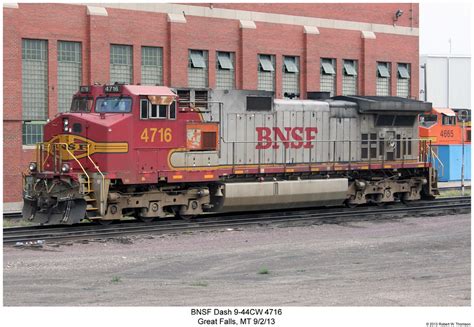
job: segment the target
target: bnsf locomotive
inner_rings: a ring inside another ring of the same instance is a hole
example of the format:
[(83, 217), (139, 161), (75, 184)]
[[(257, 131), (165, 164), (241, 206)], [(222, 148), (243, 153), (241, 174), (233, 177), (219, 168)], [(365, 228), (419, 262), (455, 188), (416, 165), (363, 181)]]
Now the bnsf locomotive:
[(44, 127), (44, 143), (37, 143), (36, 160), (29, 165), (29, 172), (24, 178), (24, 219), (43, 224), (74, 224), (85, 218), (106, 223), (129, 215), (145, 221), (172, 215), (188, 218), (207, 212), (237, 211), (270, 208), (337, 205), (344, 204), (351, 206), (367, 203), (381, 204), (396, 201), (407, 201), (434, 196), (437, 192), (436, 173), (430, 163), (431, 150), (428, 141), (418, 140), (418, 114), (432, 109), (430, 103), (392, 97), (336, 97), (324, 100), (283, 100), (248, 91), (211, 91), (207, 101), (183, 101), (169, 87), (130, 85), (83, 86), (73, 98), (70, 112), (59, 114)]

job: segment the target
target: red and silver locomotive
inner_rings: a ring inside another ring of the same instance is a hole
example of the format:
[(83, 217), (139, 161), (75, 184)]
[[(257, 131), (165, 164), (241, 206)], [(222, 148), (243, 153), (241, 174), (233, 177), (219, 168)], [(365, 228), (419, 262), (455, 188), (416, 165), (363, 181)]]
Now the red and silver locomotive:
[(428, 142), (418, 140), (418, 114), (432, 109), (430, 103), (391, 97), (336, 97), (325, 100), (288, 100), (274, 99), (266, 94), (247, 91), (210, 91), (209, 101), (182, 101), (169, 87), (130, 85), (82, 86), (73, 99), (70, 112), (59, 114), (44, 127), (44, 143), (37, 144), (36, 160), (29, 165), (30, 172), (24, 179), (24, 219), (44, 224), (74, 224), (85, 218), (105, 222), (132, 216), (145, 221), (171, 215), (190, 217), (207, 212), (236, 211), (270, 208), (337, 205), (345, 203), (350, 206), (367, 203), (383, 204), (387, 202), (416, 200), (423, 196), (430, 197), (436, 194), (436, 173), (430, 164), (430, 148)]

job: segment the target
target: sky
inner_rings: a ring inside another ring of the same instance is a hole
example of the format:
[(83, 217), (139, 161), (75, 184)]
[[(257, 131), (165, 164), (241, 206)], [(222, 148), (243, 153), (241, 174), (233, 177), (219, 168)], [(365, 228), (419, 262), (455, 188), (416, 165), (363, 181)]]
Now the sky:
[(443, 2), (422, 2), (420, 5), (420, 54), (449, 54), (450, 50), (449, 39), (451, 39), (451, 54), (456, 55), (471, 55), (471, 24), (470, 20), (472, 5), (469, 3)]

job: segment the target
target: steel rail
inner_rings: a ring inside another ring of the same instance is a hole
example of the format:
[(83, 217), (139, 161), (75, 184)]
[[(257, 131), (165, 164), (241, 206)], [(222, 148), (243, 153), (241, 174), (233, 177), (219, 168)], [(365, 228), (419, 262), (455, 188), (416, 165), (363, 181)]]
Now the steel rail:
[[(453, 201), (466, 199), (470, 196), (456, 196), (452, 197), (444, 197), (438, 198), (431, 200), (425, 200), (415, 201), (414, 204), (424, 204), (422, 203), (431, 204), (441, 202), (446, 202), (446, 200)], [(16, 211), (18, 212), (9, 212), (3, 213), (3, 219), (21, 219), (22, 217), (21, 211)], [(460, 189), (460, 187), (447, 187), (445, 188), (440, 188), (444, 190), (447, 189)], [(308, 208), (298, 208), (294, 210), (308, 210)], [(394, 203), (387, 203), (386, 205), (388, 206), (395, 205)], [(227, 213), (231, 215), (234, 214), (241, 214), (241, 212), (239, 213)], [(122, 223), (127, 223), (130, 221), (122, 221)], [(337, 208), (341, 209), (341, 207), (334, 207), (334, 209), (338, 209)], [(220, 213), (213, 213), (213, 215), (217, 215)], [(470, 186), (466, 186), (466, 188), (470, 188)], [(317, 209), (321, 211), (321, 208)], [(353, 210), (351, 209), (346, 209), (349, 210)], [(17, 227), (12, 227), (12, 228), (16, 228)], [(269, 211), (271, 210), (266, 210)]]
[(150, 223), (137, 223), (133, 222), (107, 226), (85, 224), (65, 227), (61, 226), (48, 226), (5, 228), (3, 236), (5, 244), (40, 240), (49, 241), (72, 239), (111, 238), (123, 235), (138, 234), (149, 234), (175, 232), (214, 228), (237, 227), (248, 225), (265, 225), (277, 223), (287, 223), (310, 222), (314, 224), (372, 220), (380, 220), (387, 216), (409, 216), (445, 213), (452, 214), (470, 210), (470, 197), (454, 199), (446, 198), (442, 201), (432, 202), (421, 205), (393, 205), (382, 208), (374, 207), (364, 207), (356, 209), (333, 210), (329, 209), (324, 210), (316, 209), (278, 212), (235, 214), (227, 216), (219, 216), (201, 217), (192, 221), (181, 221), (166, 219)]

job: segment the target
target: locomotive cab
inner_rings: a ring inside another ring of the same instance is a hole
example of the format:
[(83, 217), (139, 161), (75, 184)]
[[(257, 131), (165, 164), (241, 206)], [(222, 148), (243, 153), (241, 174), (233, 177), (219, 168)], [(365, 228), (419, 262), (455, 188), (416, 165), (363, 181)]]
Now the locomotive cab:
[[(37, 143), (36, 160), (30, 163), (30, 174), (24, 178), (24, 201), (23, 216), (30, 221), (42, 223), (76, 223), (87, 216), (91, 218), (100, 217), (105, 213), (109, 187), (111, 183), (131, 184), (158, 182), (158, 171), (166, 167), (157, 163), (157, 156), (166, 158), (166, 149), (184, 147), (173, 134), (184, 130), (184, 125), (177, 122), (176, 95), (168, 88), (124, 85), (82, 86), (73, 98), (69, 112), (59, 114), (44, 127), (44, 142)], [(154, 151), (159, 148), (161, 152)]]

